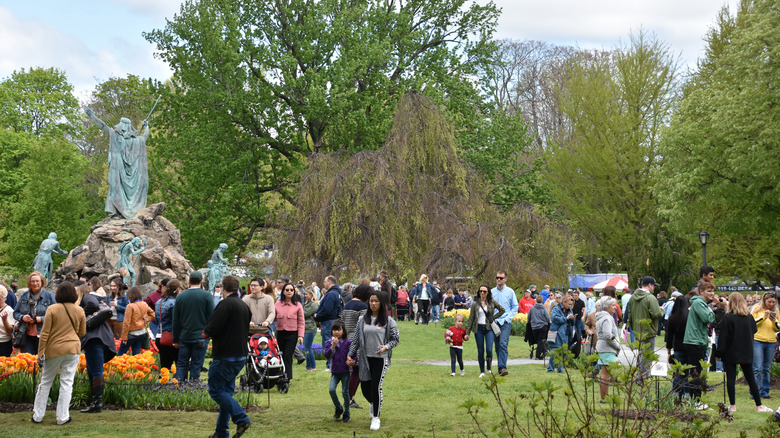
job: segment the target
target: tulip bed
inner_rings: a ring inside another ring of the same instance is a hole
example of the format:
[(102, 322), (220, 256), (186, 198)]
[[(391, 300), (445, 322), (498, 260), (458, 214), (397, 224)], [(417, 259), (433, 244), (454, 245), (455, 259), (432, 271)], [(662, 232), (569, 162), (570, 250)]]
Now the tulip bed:
[[(171, 369), (159, 368), (157, 355), (150, 350), (144, 350), (141, 354), (133, 356), (117, 356), (104, 365), (104, 376), (106, 380), (104, 404), (133, 409), (200, 410), (214, 410), (217, 406), (209, 396), (205, 384), (180, 384), (173, 376), (175, 372), (175, 364)], [(37, 355), (20, 353), (7, 357), (0, 357), (0, 402), (31, 403), (34, 398), (35, 385), (39, 382)], [(72, 406), (82, 406), (88, 403), (90, 396), (90, 385), (86, 373), (86, 359), (82, 353), (80, 360), (73, 391)], [(50, 398), (56, 400), (59, 389), (59, 381), (55, 379)]]

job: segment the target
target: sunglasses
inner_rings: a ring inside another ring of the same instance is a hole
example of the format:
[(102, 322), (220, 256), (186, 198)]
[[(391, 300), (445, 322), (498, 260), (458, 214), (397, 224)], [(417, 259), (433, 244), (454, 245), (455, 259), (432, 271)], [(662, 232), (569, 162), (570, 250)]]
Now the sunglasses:
[(285, 288), (284, 291), (294, 291), (294, 289), (290, 288)]
[(506, 277), (501, 276), (497, 276), (496, 279), (498, 280), (502, 280)]
[(490, 291), (486, 290), (480, 290), (480, 293), (487, 293)]

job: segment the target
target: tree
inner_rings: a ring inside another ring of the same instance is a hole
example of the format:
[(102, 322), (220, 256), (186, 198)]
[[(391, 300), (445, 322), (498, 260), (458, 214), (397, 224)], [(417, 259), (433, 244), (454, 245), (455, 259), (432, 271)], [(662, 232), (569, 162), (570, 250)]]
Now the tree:
[[(663, 161), (656, 192), (664, 208), (664, 212), (681, 231), (692, 236), (701, 229), (709, 230), (714, 253), (737, 258), (733, 260), (714, 259), (713, 264), (721, 274), (734, 274), (746, 279), (756, 276), (775, 281), (780, 277), (780, 262), (775, 251), (766, 252), (760, 249), (777, 244), (773, 239), (780, 231), (777, 220), (780, 208), (780, 179), (773, 163), (780, 162), (780, 91), (776, 85), (780, 79), (780, 68), (776, 61), (780, 55), (780, 36), (776, 31), (780, 23), (776, 2), (763, 0), (743, 0), (734, 16), (725, 7), (718, 15), (715, 26), (708, 34), (706, 56), (684, 89), (684, 95), (665, 135), (660, 151)], [(734, 245), (745, 247), (734, 251)]]
[(659, 215), (657, 202), (651, 190), (651, 175), (658, 169), (660, 132), (670, 113), (674, 97), (676, 63), (666, 46), (644, 32), (630, 38), (630, 44), (612, 52), (595, 52), (578, 56), (571, 64), (563, 87), (558, 90), (561, 108), (571, 127), (570, 140), (554, 146), (546, 157), (549, 170), (548, 182), (558, 207), (584, 242), (588, 252), (602, 262), (602, 266), (612, 270), (626, 270), (633, 279), (651, 272), (666, 282), (681, 272), (690, 271), (690, 258)]
[(31, 68), (28, 72), (24, 68), (19, 71), (14, 71), (10, 78), (0, 82), (0, 124), (2, 128), (8, 128), (18, 132), (25, 132), (37, 136), (60, 133), (71, 134), (77, 133), (79, 114), (78, 102), (73, 95), (73, 87), (68, 82), (64, 72), (54, 68)]
[(280, 250), (280, 259), (286, 271), (317, 278), (332, 272), (350, 280), (385, 268), (396, 278), (415, 278), (423, 271), (433, 278), (449, 276), (474, 276), (479, 282), (487, 274), (503, 268), (518, 282), (549, 281), (565, 277), (568, 237), (564, 228), (548, 221), (529, 207), (517, 207), (502, 212), (489, 202), (486, 186), (479, 173), (458, 157), (455, 133), (442, 110), (431, 99), (412, 91), (399, 102), (385, 145), (377, 151), (319, 153), (312, 156), (310, 168), (303, 180), (299, 200), (300, 208), (292, 219), (290, 229)]
[(174, 91), (166, 96), (166, 112), (161, 116), (170, 134), (157, 143), (152, 166), (162, 192), (176, 200), (170, 207), (180, 220), (188, 255), (204, 261), (214, 245), (226, 239), (243, 248), (261, 228), (272, 223), (275, 212), (297, 206), (296, 187), (307, 166), (307, 155), (342, 149), (352, 151), (379, 148), (388, 132), (397, 100), (408, 90), (419, 90), (451, 108), (462, 108), (463, 120), (472, 121), (482, 102), (474, 78), (481, 64), (488, 61), (494, 49), (491, 39), (499, 12), (491, 1), (484, 6), (464, 0), (426, 1), (277, 0), (269, 2), (214, 0), (187, 1), (167, 27), (144, 34), (148, 40), (157, 44), (161, 57), (174, 69)]
[[(88, 201), (84, 195), (82, 186), (83, 178), (88, 166), (86, 158), (79, 154), (76, 147), (63, 139), (44, 139), (37, 140), (29, 150), (29, 155), (22, 164), (22, 171), (29, 176), (29, 181), (21, 191), (18, 201), (10, 206), (9, 219), (5, 226), (5, 236), (0, 249), (0, 253), (4, 255), (2, 263), (23, 270), (28, 269), (41, 242), (51, 232), (56, 232), (63, 249), (70, 250), (75, 246), (83, 243), (89, 233), (90, 227), (102, 217), (102, 212), (91, 210)], [(55, 265), (64, 258), (64, 256), (55, 256)]]

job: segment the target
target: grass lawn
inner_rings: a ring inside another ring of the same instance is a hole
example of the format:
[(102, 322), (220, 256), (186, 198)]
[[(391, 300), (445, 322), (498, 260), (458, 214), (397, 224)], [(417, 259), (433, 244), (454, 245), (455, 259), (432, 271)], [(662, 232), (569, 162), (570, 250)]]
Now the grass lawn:
[[(473, 422), (460, 405), (469, 398), (484, 399), (489, 407), (480, 413), (485, 431), (492, 432), (491, 426), (497, 423), (499, 412), (489, 391), (480, 383), (478, 366), (466, 366), (466, 377), (450, 377), (450, 368), (419, 363), (424, 360), (449, 360), (449, 352), (443, 341), (443, 327), (415, 325), (408, 322), (400, 322), (401, 344), (394, 350), (393, 361), (386, 378), (381, 430), (376, 432), (369, 430), (370, 419), (366, 409), (352, 411), (352, 422), (345, 424), (332, 420), (334, 409), (328, 393), (329, 375), (323, 371), (306, 372), (302, 366), (296, 366), (289, 394), (281, 394), (272, 389), (270, 408), (249, 414), (255, 424), (244, 437), (377, 437), (384, 436), (407, 437), (442, 437), (475, 436)], [(100, 414), (85, 415), (75, 410), (71, 412), (74, 421), (64, 426), (57, 426), (53, 411), (48, 411), (42, 425), (31, 424), (29, 412), (2, 414), (3, 436), (15, 437), (71, 436), (88, 437), (172, 437), (207, 436), (214, 431), (216, 413), (207, 412), (135, 411), (105, 411)], [(546, 374), (544, 364), (510, 366), (510, 372), (499, 388), (506, 397), (532, 392), (531, 383), (549, 379), (559, 384), (564, 382), (561, 374)], [(756, 436), (755, 430), (767, 416), (756, 412), (745, 385), (738, 385), (736, 422), (722, 424), (720, 437), (737, 437), (742, 430), (749, 436)], [(528, 358), (529, 348), (518, 336), (510, 340), (510, 358)], [(465, 342), (464, 360), (476, 360), (476, 347), (474, 341)], [(709, 395), (713, 405), (722, 399), (723, 392), (720, 388)], [(368, 407), (359, 390), (356, 399), (361, 406)], [(260, 398), (263, 408), (268, 406), (265, 392)], [(324, 363), (319, 361), (318, 366), (324, 369)]]

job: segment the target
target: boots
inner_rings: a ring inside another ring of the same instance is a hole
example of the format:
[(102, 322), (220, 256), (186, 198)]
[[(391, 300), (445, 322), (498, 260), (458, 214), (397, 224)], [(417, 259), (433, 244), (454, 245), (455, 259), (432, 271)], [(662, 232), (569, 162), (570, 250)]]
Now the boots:
[(103, 377), (97, 377), (92, 379), (91, 383), (91, 387), (92, 399), (90, 405), (83, 409), (79, 411), (82, 413), (97, 413), (102, 412), (102, 406), (103, 408), (102, 400), (105, 386), (105, 382)]

